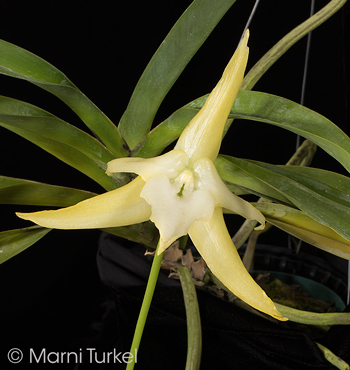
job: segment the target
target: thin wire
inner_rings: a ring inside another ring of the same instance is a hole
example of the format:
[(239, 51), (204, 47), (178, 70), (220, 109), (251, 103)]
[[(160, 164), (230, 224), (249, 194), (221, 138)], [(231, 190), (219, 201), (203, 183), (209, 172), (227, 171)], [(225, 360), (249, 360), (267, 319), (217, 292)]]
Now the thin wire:
[[(301, 95), (300, 104), (304, 106), (305, 95), (307, 76), (309, 62), (309, 58), (311, 45), (311, 38), (312, 32), (309, 32), (307, 38), (307, 42), (305, 55), (304, 66), (302, 85), (301, 91)], [(314, 13), (315, 4), (315, 0), (311, 0), (310, 17), (312, 17)], [(300, 144), (300, 137), (301, 136), (297, 135), (296, 140), (296, 150), (299, 148)], [(298, 254), (300, 250), (302, 243), (300, 239), (296, 248), (296, 254)], [(288, 241), (288, 245), (290, 249), (291, 247), (291, 236), (289, 236)]]
[(243, 38), (246, 31), (250, 25), (252, 20), (254, 16), (258, 5), (260, 0), (256, 0), (253, 8), (246, 24), (243, 32), (241, 38)]
[[(311, 43), (311, 38), (312, 32), (309, 32), (307, 38), (307, 43), (305, 56), (304, 65), (303, 78), (301, 91), (301, 95), (300, 104), (304, 105), (305, 96), (306, 84), (308, 68), (310, 51)], [(314, 13), (315, 4), (315, 0), (311, 0), (310, 18), (311, 17), (312, 17)], [(297, 135), (296, 149), (298, 149), (300, 145), (300, 137), (301, 136)]]

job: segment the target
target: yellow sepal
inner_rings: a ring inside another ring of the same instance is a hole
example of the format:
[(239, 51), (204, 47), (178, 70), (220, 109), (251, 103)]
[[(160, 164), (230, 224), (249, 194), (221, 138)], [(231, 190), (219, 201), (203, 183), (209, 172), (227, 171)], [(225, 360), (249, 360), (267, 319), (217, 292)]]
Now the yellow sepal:
[(134, 224), (146, 221), (150, 218), (151, 212), (151, 207), (144, 199), (140, 197), (140, 193), (145, 183), (140, 176), (128, 184), (122, 187), (85, 200), (73, 206), (56, 210), (44, 211), (29, 213), (16, 213), (18, 217), (31, 221), (41, 226), (49, 228), (66, 229), (82, 229), (105, 228), (123, 226)]
[(184, 150), (190, 159), (191, 164), (200, 158), (207, 158), (214, 162), (220, 149), (224, 127), (230, 111), (242, 83), (248, 58), (249, 50), (247, 46), (249, 35), (248, 29), (227, 66), (221, 78), (215, 88), (213, 89), (202, 108), (190, 122), (185, 129), (179, 138), (175, 148)]
[(193, 242), (200, 254), (206, 262), (212, 273), (235, 295), (256, 309), (265, 313), (279, 320), (283, 321), (287, 320), (277, 309), (272, 301), (250, 275), (244, 266), (227, 230), (223, 217), (222, 208), (219, 207), (215, 209), (213, 216), (209, 222), (197, 221), (189, 228), (189, 234)]

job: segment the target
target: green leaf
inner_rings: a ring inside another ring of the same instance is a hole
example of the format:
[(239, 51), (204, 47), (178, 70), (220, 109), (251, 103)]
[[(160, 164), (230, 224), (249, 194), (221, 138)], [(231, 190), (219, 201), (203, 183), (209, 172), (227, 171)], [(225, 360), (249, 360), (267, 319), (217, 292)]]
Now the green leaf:
[(268, 123), (283, 128), (300, 135), (315, 143), (338, 161), (350, 172), (350, 138), (340, 129), (325, 117), (301, 105), (280, 97), (260, 92), (245, 91), (241, 91), (238, 95), (232, 108), (230, 117), (253, 120)]
[(293, 205), (293, 203), (279, 191), (272, 187), (268, 182), (264, 181), (257, 176), (253, 174), (243, 166), (242, 166), (237, 162), (233, 162), (232, 157), (224, 156), (219, 155), (215, 162), (215, 166), (222, 180), (240, 187), (247, 190), (252, 193), (260, 197), (262, 197), (285, 204), (289, 205)]
[(168, 118), (148, 133), (144, 140), (140, 142), (138, 146), (133, 151), (132, 155), (147, 158), (153, 157), (159, 155), (164, 149), (178, 138), (191, 119), (199, 112), (186, 106), (176, 111)]
[[(350, 178), (333, 172), (311, 167), (289, 166), (273, 165), (261, 162), (253, 162), (260, 166), (275, 173), (288, 178), (309, 189), (315, 193), (333, 202), (338, 203), (350, 209)], [(350, 219), (349, 221), (349, 228), (350, 226)]]
[(263, 213), (269, 223), (302, 240), (321, 249), (345, 259), (350, 260), (350, 242), (342, 237), (330, 228), (321, 224), (310, 217), (303, 212), (280, 204), (268, 203), (255, 203), (254, 206)]
[[(230, 113), (229, 118), (253, 120), (271, 124), (283, 128), (300, 135), (315, 143), (338, 161), (350, 172), (350, 138), (332, 122), (318, 113), (299, 104), (278, 96), (260, 92), (241, 90), (238, 94)], [(204, 104), (207, 96), (203, 96), (186, 105), (186, 109), (191, 108), (198, 111)]]
[(108, 162), (116, 157), (98, 141), (91, 136), (64, 121), (41, 109), (27, 103), (5, 97), (0, 97), (0, 126), (12, 131), (37, 145), (51, 154), (93, 179), (107, 190), (112, 190), (118, 186), (115, 179), (105, 174)]
[(46, 184), (22, 179), (0, 176), (0, 204), (7, 204), (35, 205), (39, 206), (62, 207), (71, 206), (81, 201), (95, 196), (96, 194), (86, 191), (70, 188)]
[[(223, 155), (223, 159), (232, 163), (240, 169), (244, 174), (243, 178), (247, 176), (251, 177), (251, 186), (253, 186), (255, 179), (258, 185), (262, 183), (280, 193), (292, 203), (306, 214), (316, 221), (332, 229), (344, 238), (350, 241), (350, 203), (349, 199), (350, 189), (350, 179), (344, 176), (334, 173), (318, 169), (313, 169), (308, 167), (302, 168), (291, 166), (277, 166), (255, 161), (251, 161), (239, 159)], [(240, 180), (238, 171), (236, 175), (230, 179), (239, 185)], [(340, 188), (336, 186), (337, 182), (341, 184)]]
[(155, 115), (161, 103), (166, 95), (185, 67), (212, 31), (223, 16), (234, 3), (236, 0), (195, 0), (187, 9), (179, 19), (160, 46), (147, 66), (140, 79), (133, 93), (128, 106), (119, 124), (120, 131), (131, 149), (137, 145), (150, 130)]
[[(251, 91), (240, 91), (238, 94), (230, 113), (229, 119), (244, 119), (265, 122), (286, 129), (302, 136), (313, 142), (323, 149), (337, 160), (348, 170), (350, 170), (350, 138), (334, 124), (326, 118), (319, 114), (301, 105), (284, 98), (264, 93)], [(157, 155), (168, 145), (179, 137), (184, 128), (202, 107), (206, 100), (208, 95), (205, 95), (187, 104), (175, 112), (168, 118), (151, 131), (134, 151), (134, 155), (148, 157)]]
[(39, 226), (35, 226), (22, 229), (18, 229), (0, 232), (0, 263), (2, 263), (13, 257), (32, 245), (48, 233), (51, 229), (44, 228)]
[(110, 228), (105, 228), (100, 230), (109, 233), (137, 243), (145, 246), (151, 249), (155, 250), (159, 238), (159, 234), (158, 230), (155, 226), (151, 221), (147, 221), (142, 223), (126, 226)]
[(125, 144), (116, 126), (61, 72), (56, 68), (41, 58), (19, 47), (0, 39), (0, 73), (10, 76), (28, 81), (55, 95), (70, 107), (82, 120), (87, 125), (91, 131), (95, 133), (111, 152), (120, 157), (128, 155), (128, 151), (124, 148)]

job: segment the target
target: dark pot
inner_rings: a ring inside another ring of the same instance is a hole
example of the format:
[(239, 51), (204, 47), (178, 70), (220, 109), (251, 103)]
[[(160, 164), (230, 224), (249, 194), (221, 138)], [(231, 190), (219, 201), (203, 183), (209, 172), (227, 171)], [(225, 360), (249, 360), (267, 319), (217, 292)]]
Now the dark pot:
[[(300, 253), (296, 254), (293, 250), (283, 247), (260, 244), (256, 246), (254, 257), (254, 270), (271, 271), (280, 273), (284, 273), (308, 279), (319, 283), (333, 291), (336, 295), (340, 297), (343, 302), (347, 302), (347, 261), (338, 257), (331, 255), (316, 248), (312, 247), (313, 254), (309, 253), (306, 247), (302, 249)], [(243, 256), (246, 247), (239, 248), (240, 255)], [(340, 312), (344, 307), (340, 304)]]
[[(203, 344), (201, 370), (216, 368), (225, 369), (259, 369), (280, 370), (313, 369), (318, 368), (326, 370), (335, 369), (324, 357), (311, 337), (306, 333), (281, 322), (273, 322), (248, 312), (232, 304), (203, 291), (197, 291), (202, 323)], [(110, 288), (111, 294), (99, 335), (92, 345), (105, 351), (115, 348), (119, 351), (125, 352), (129, 351), (151, 264), (151, 257), (144, 257), (144, 247), (120, 239), (104, 233), (101, 238), (97, 260), (101, 281)], [(186, 317), (181, 288), (179, 282), (168, 278), (168, 271), (161, 271), (139, 351), (137, 368), (157, 370), (170, 369), (185, 369), (187, 346), (187, 338)], [(332, 327), (325, 336), (317, 340), (346, 361), (350, 363), (350, 331), (348, 327)], [(98, 369), (110, 368), (123, 369), (121, 365), (110, 365), (102, 364)]]

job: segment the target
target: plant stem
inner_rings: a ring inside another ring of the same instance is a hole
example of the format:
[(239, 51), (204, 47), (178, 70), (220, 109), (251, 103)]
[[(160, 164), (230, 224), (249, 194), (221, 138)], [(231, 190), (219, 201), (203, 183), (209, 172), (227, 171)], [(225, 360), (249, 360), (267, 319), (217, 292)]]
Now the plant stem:
[(275, 302), (277, 309), (286, 317), (291, 321), (309, 325), (319, 325), (323, 326), (336, 325), (350, 325), (350, 313), (318, 313), (300, 310), (289, 307), (279, 304)]
[[(261, 234), (269, 230), (272, 226), (271, 224), (267, 224), (264, 230), (254, 230), (249, 237), (245, 253), (242, 260), (244, 265), (248, 271), (253, 270), (254, 268), (254, 259), (255, 249), (258, 239), (260, 235)], [(259, 198), (263, 201), (260, 202), (263, 202), (265, 198)]]
[(186, 366), (185, 370), (199, 370), (201, 358), (202, 341), (201, 326), (200, 315), (196, 291), (189, 268), (186, 266), (182, 266), (177, 269), (178, 276), (179, 275), (183, 293), (186, 310), (188, 345)]
[[(302, 166), (309, 166), (315, 153), (317, 146), (309, 140), (305, 140), (299, 147), (290, 159), (285, 165)], [(237, 249), (241, 247), (254, 231), (254, 229), (257, 223), (255, 220), (245, 220), (241, 227), (233, 237), (232, 240)], [(258, 199), (258, 203), (269, 202), (269, 200), (262, 197)]]
[(255, 226), (257, 225), (257, 221), (255, 220), (245, 220), (240, 228), (237, 232), (233, 237), (232, 240), (236, 248), (239, 249), (249, 237), (254, 230)]
[(337, 368), (341, 370), (349, 370), (350, 368), (348, 364), (340, 358), (337, 356), (327, 348), (322, 345), (318, 343), (316, 343), (320, 349), (323, 353), (327, 361), (329, 362)]
[(135, 330), (130, 352), (133, 356), (133, 361), (128, 363), (126, 370), (130, 370), (134, 369), (134, 366), (137, 361), (137, 352), (138, 352), (145, 324), (151, 303), (153, 296), (161, 264), (163, 258), (164, 252), (159, 255), (157, 254), (159, 243), (158, 244), (155, 253), (150, 273), (148, 280), (146, 289), (139, 315)]
[(317, 145), (312, 142), (308, 140), (305, 140), (297, 149), (296, 151), (287, 163), (287, 165), (294, 166), (308, 166), (310, 165), (315, 153), (317, 149)]

